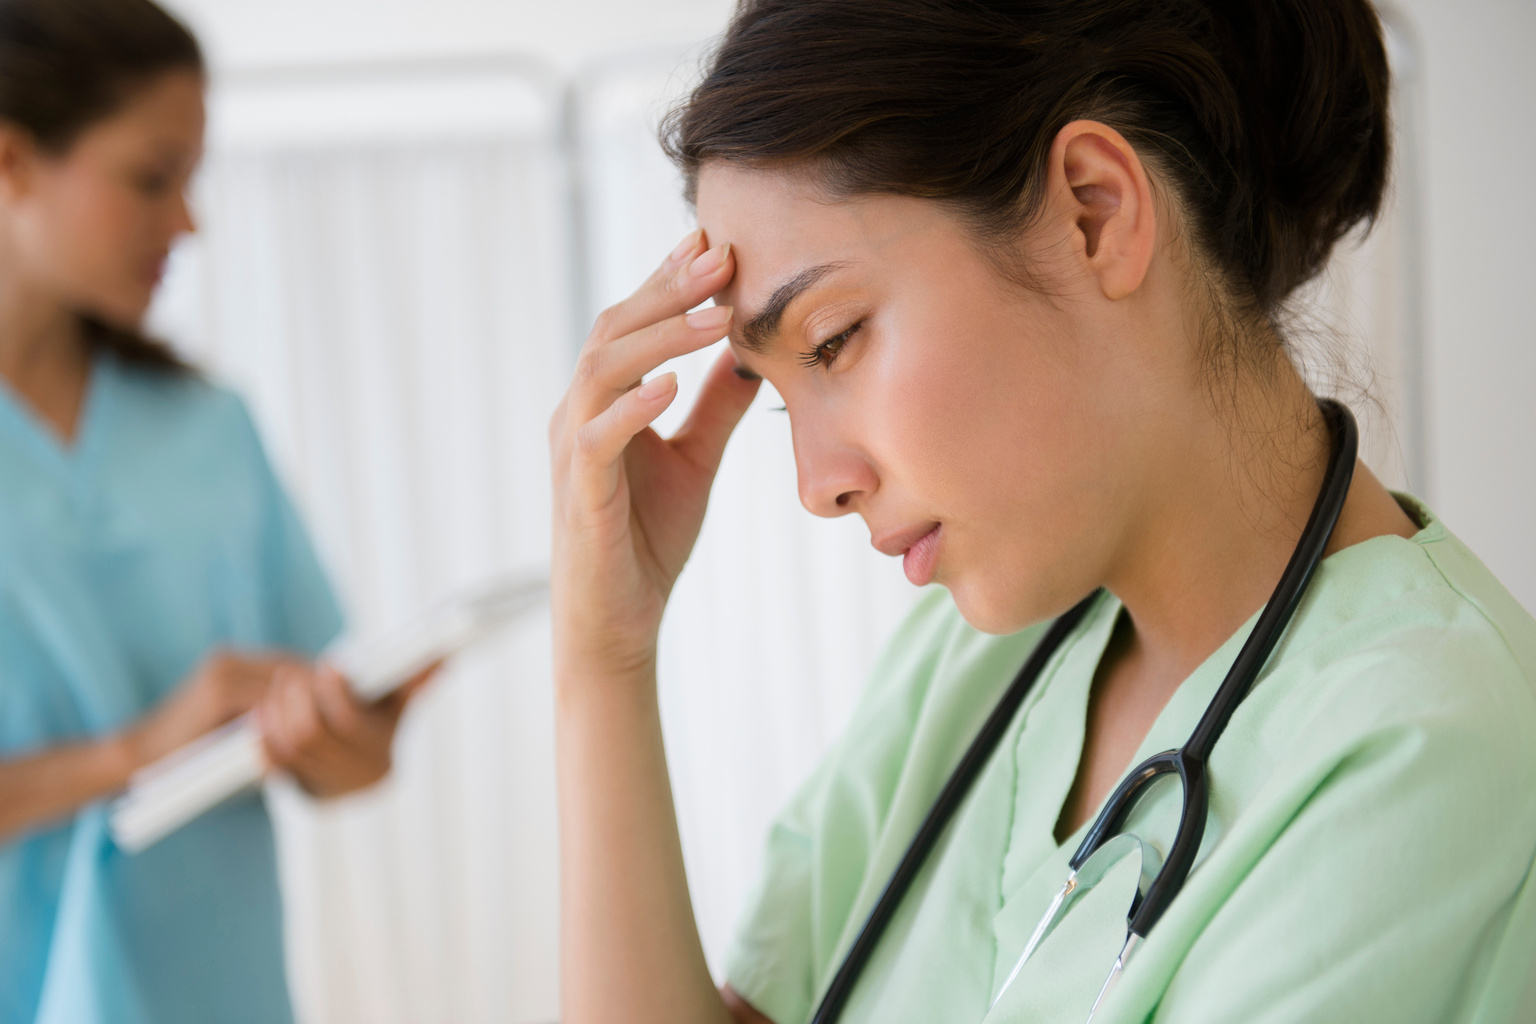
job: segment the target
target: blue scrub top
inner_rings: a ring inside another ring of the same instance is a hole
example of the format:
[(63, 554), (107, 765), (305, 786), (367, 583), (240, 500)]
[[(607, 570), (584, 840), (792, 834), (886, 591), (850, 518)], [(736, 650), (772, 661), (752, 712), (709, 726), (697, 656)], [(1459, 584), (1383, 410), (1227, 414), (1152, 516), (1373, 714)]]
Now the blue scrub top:
[[(138, 369), (105, 354), (96, 358), (76, 442), (68, 448), (0, 385), (0, 759), (24, 756), (66, 741), (105, 736), (133, 723), (176, 689), (211, 650), (282, 649), (313, 657), (340, 631), (342, 619), (335, 599), (298, 518), (272, 471), (241, 400), (199, 378)], [(246, 1021), (283, 1024), (293, 1019), (283, 968), (281, 915), (273, 840), (265, 802), (258, 793), (226, 804), (137, 856), (118, 851), (106, 834), (104, 805), (89, 806), (72, 820), (36, 829), (0, 847), (0, 1024), (163, 1024)]]

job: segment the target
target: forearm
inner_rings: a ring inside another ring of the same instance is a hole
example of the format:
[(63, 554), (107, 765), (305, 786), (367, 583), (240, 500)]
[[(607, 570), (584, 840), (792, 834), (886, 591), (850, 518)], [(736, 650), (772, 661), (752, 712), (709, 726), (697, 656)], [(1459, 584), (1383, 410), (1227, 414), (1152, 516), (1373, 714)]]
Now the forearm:
[(8, 841), (27, 829), (66, 817), (90, 802), (122, 789), (138, 764), (132, 744), (122, 737), (60, 746), (31, 756), (0, 762), (0, 842)]
[(568, 1024), (730, 1024), (731, 1018), (710, 977), (692, 912), (664, 754), (656, 695), (655, 644), (667, 596), (699, 535), (709, 491), (729, 436), (757, 393), (728, 351), (716, 360), (684, 425), (667, 440), (648, 428), (677, 397), (676, 374), (665, 373), (633, 386), (669, 359), (706, 347), (728, 334), (730, 307), (687, 312), (722, 289), (734, 271), (729, 244), (705, 250), (703, 232), (692, 232), (635, 294), (602, 313), (584, 345), (577, 371), (549, 426), (554, 494), (551, 596), (555, 640), (557, 749), (561, 816), (563, 1020)]
[(689, 896), (663, 746), (654, 675), (651, 668), (636, 678), (618, 680), (562, 679), (557, 687), (557, 731), (562, 858), (562, 1003), (564, 1024), (592, 1024), (620, 1021), (635, 1024), (729, 1024), (731, 1019), (707, 969)]

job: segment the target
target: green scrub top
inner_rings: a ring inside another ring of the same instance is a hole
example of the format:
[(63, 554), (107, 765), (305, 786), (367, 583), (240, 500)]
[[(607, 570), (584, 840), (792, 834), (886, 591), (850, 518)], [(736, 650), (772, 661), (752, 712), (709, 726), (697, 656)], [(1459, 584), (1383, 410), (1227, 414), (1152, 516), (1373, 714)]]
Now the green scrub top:
[[(1399, 497), (1423, 527), (1414, 538), (1378, 537), (1326, 558), (1290, 627), (1210, 758), (1210, 822), (1192, 875), (1094, 1019), (1097, 1024), (1133, 1022), (1495, 1022), (1536, 1020), (1536, 883), (1530, 878), (1536, 832), (1536, 623), (1465, 546), (1416, 501)], [(1059, 846), (1052, 835), (1081, 753), (1091, 680), (1122, 606), (1106, 593), (1054, 656), (897, 912), (845, 1010), (844, 1022), (1076, 1023), (1085, 1020), (1125, 937), (1125, 917), (1135, 886), (1136, 858), (1127, 858), (1066, 917), (992, 1009), (988, 1009), (1067, 872), (1087, 825)], [(770, 830), (764, 876), (728, 958), (729, 984), (777, 1024), (806, 1022), (945, 780), (1045, 628), (998, 638), (969, 628), (943, 590), (927, 595), (887, 648), (847, 730)], [(1251, 619), (1181, 685), (1156, 721), (1132, 763), (1185, 742), (1251, 629)], [(1166, 854), (1182, 797), (1173, 782), (1145, 800), (1128, 825)]]

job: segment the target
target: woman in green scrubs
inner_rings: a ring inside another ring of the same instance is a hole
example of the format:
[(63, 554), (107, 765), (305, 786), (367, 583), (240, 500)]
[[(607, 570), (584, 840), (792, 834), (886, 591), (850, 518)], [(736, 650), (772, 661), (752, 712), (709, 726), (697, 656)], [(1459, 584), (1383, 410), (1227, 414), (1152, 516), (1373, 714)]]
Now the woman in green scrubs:
[[(555, 640), (563, 856), (564, 1021), (806, 1022), (941, 787), (1050, 621), (1103, 588), (1047, 666), (890, 922), (841, 1018), (859, 1022), (1081, 1022), (1121, 947), (1136, 870), (1128, 858), (1049, 935), (1012, 984), (1004, 986), (1097, 809), (1133, 764), (1188, 737), (1290, 558), (1324, 479), (1330, 431), (1286, 348), (1287, 304), (1349, 231), (1376, 216), (1387, 184), (1389, 79), (1378, 19), (1366, 0), (1038, 0), (1016, 3), (922, 0), (757, 0), (742, 6), (695, 91), (667, 124), (666, 145), (685, 173), (700, 225), (635, 294), (600, 316), (551, 430), (555, 488)], [(1287, 631), (1209, 759), (1210, 815), (1193, 873), (1094, 1017), (1095, 1022), (1503, 1022), (1536, 1020), (1529, 979), (1536, 964), (1536, 623), (1421, 501), (1389, 492), (1359, 463), (1324, 560)], [(819, 516), (858, 514), (915, 585), (936, 584), (891, 643), (845, 733), (771, 829), (765, 872), (716, 990), (701, 952), (680, 855), (656, 707), (656, 635), (668, 594), (696, 538), (714, 471), (760, 377), (772, 381), (790, 411), (802, 502)], [(724, 337), (731, 339), (681, 431), (663, 440), (647, 426), (675, 398), (675, 377), (652, 369)], [(1129, 827), (1166, 852), (1182, 803), (1175, 786), (1138, 806)]]

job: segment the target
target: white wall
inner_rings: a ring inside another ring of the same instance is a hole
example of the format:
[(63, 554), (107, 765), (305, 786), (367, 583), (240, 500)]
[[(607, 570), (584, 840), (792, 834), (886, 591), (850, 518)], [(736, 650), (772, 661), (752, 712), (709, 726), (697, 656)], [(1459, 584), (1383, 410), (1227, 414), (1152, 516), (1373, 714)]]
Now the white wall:
[(733, 7), (731, 0), (163, 0), (166, 6), (183, 14), (201, 35), (216, 65), (238, 68), (305, 62), (387, 58), (409, 55), (532, 53), (567, 71), (609, 52), (702, 39), (720, 31)]
[(1417, 29), (1423, 66), (1427, 334), (1429, 497), (1452, 528), (1477, 551), (1529, 609), (1536, 610), (1536, 330), (1536, 191), (1529, 185), (1536, 162), (1536, 3), (1525, 0), (1396, 0)]

